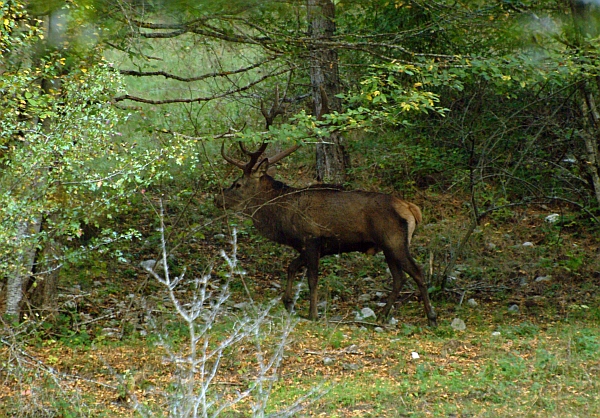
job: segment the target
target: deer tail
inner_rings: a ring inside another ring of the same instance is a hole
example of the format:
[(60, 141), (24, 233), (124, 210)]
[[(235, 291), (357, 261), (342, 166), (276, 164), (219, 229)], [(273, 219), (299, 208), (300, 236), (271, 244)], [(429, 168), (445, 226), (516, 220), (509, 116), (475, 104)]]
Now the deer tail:
[(420, 224), (422, 221), (422, 213), (419, 207), (416, 205), (412, 203), (408, 202), (406, 202), (410, 211), (411, 212), (415, 219), (416, 224)]
[(397, 199), (394, 203), (394, 207), (397, 213), (401, 216), (407, 221), (408, 227), (408, 243), (410, 244), (413, 235), (415, 231), (418, 224), (422, 222), (422, 213), (419, 207), (412, 203)]

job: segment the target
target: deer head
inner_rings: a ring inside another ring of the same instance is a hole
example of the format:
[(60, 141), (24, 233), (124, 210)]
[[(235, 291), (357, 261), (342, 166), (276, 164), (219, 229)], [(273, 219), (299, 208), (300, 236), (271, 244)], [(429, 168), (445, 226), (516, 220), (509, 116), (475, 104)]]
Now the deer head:
[[(234, 208), (239, 207), (242, 203), (247, 202), (265, 193), (263, 189), (261, 192), (261, 178), (267, 176), (267, 171), (269, 167), (297, 150), (301, 146), (297, 144), (271, 157), (264, 157), (263, 154), (268, 146), (268, 142), (263, 142), (257, 150), (252, 152), (248, 151), (242, 142), (238, 142), (242, 154), (247, 156), (248, 160), (244, 162), (235, 159), (229, 156), (225, 152), (225, 143), (223, 142), (221, 148), (221, 154), (227, 162), (241, 169), (244, 173), (228, 188), (223, 190), (220, 196), (216, 198), (217, 205), (227, 208)], [(261, 100), (261, 110), (266, 122), (266, 129), (268, 130), (277, 116), (285, 113), (284, 98), (280, 99), (279, 90), (276, 86), (274, 102), (270, 109), (267, 109)]]
[[(262, 157), (269, 143), (263, 142), (255, 152), (249, 152), (240, 141), (239, 145), (242, 153), (249, 157), (248, 162), (242, 162), (231, 157), (225, 153), (224, 143), (222, 144), (221, 153), (224, 159), (231, 164), (241, 169), (243, 172), (242, 176), (235, 180), (229, 188), (223, 190), (221, 194), (216, 199), (217, 205), (226, 208), (235, 208), (244, 207), (253, 200), (258, 199), (263, 201), (268, 199), (268, 194), (271, 189), (271, 184), (273, 180), (267, 173), (269, 166), (288, 156), (300, 147), (300, 145), (295, 145), (271, 157)], [(268, 184), (264, 184), (266, 178)]]

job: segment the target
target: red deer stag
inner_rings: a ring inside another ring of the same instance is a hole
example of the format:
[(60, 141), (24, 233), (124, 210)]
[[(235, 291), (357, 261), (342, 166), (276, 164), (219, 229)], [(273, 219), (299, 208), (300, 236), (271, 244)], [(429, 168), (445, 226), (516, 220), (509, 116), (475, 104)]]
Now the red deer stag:
[[(393, 279), (392, 290), (383, 311), (385, 317), (389, 314), (406, 280), (404, 271), (413, 278), (419, 289), (429, 324), (435, 326), (437, 316), (430, 303), (422, 269), (410, 255), (409, 246), (414, 230), (422, 219), (420, 209), (415, 205), (386, 194), (362, 191), (347, 191), (338, 186), (318, 185), (300, 189), (291, 187), (267, 175), (268, 167), (296, 150), (297, 145), (270, 158), (261, 158), (268, 144), (264, 142), (256, 152), (248, 152), (240, 142), (241, 151), (250, 158), (245, 164), (226, 155), (223, 144), (220, 152), (226, 161), (243, 170), (243, 175), (214, 199), (219, 207), (240, 210), (252, 219), (255, 227), (263, 236), (275, 242), (293, 247), (300, 254), (288, 266), (286, 287), (282, 299), (288, 311), (292, 306), (293, 278), (302, 267), (306, 267), (310, 294), (309, 319), (317, 319), (317, 290), (319, 259), (324, 256), (356, 251), (372, 254), (383, 251)], [(263, 110), (265, 117), (274, 115)]]

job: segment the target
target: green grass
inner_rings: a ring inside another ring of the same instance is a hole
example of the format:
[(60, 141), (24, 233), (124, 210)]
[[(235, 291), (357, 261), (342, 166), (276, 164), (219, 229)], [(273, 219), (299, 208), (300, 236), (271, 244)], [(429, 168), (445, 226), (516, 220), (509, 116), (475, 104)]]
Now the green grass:
[[(332, 384), (325, 396), (309, 409), (316, 413), (334, 417), (355, 416), (389, 417), (466, 416), (496, 417), (515, 416), (600, 416), (600, 399), (598, 374), (600, 370), (600, 356), (599, 352), (600, 332), (592, 321), (579, 319), (537, 324), (515, 321), (501, 328), (499, 336), (492, 335), (490, 324), (482, 321), (475, 327), (468, 325), (468, 330), (451, 338), (441, 338), (438, 331), (424, 330), (405, 337), (402, 331), (381, 335), (368, 331), (360, 335), (348, 330), (340, 330), (330, 333), (317, 325), (309, 324), (300, 333), (312, 332), (322, 338), (331, 338), (332, 343), (325, 350), (327, 356), (338, 356), (335, 366), (327, 368), (317, 363), (310, 376), (279, 384), (273, 398), (275, 403), (298, 395), (300, 387), (309, 388), (317, 382), (326, 381)], [(342, 354), (348, 345), (358, 345), (360, 353), (350, 356)], [(360, 365), (358, 370), (343, 368), (346, 360)], [(347, 335), (347, 340), (340, 346), (338, 332)], [(411, 351), (419, 352), (420, 359), (412, 359)]]

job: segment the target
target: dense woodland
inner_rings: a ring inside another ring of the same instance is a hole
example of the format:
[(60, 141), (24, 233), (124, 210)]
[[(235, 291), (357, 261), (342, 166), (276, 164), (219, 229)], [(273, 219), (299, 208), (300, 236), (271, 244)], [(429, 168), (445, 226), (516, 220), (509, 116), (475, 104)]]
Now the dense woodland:
[[(600, 2), (594, 0), (339, 0), (270, 1), (6, 0), (0, 2), (0, 303), (3, 315), (0, 354), (1, 415), (12, 416), (315, 416), (591, 416), (600, 413), (599, 378), (600, 190)], [(279, 302), (285, 270), (294, 253), (259, 236), (248, 217), (215, 207), (214, 197), (242, 172), (225, 161), (222, 152), (237, 160), (266, 142), (269, 156), (293, 147), (296, 151), (278, 163), (273, 177), (295, 187), (322, 184), (393, 194), (421, 206), (424, 218), (412, 243), (412, 253), (425, 271), (429, 295), (439, 314), (437, 328), (428, 328), (415, 287), (408, 284), (391, 318), (377, 318), (391, 285), (383, 256), (343, 255), (321, 259), (319, 321), (303, 322), (308, 308), (306, 284), (297, 288), (295, 313), (288, 315)], [(82, 353), (97, 360), (74, 360)], [(437, 355), (419, 360), (423, 350)]]

